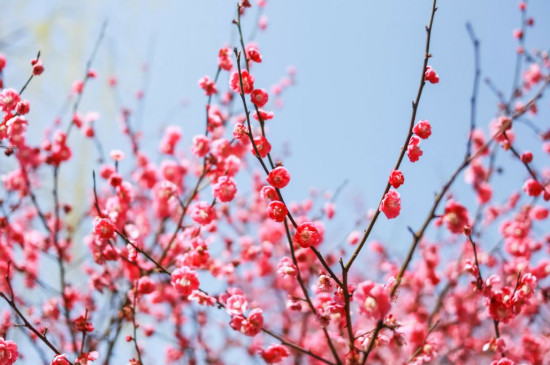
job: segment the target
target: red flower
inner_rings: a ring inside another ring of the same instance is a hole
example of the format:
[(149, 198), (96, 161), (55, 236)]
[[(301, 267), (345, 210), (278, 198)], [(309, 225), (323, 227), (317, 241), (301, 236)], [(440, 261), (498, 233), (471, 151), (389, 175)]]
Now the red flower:
[(431, 134), (431, 126), (428, 120), (421, 120), (414, 126), (413, 131), (416, 135), (422, 139), (427, 139)]
[(104, 218), (99, 218), (94, 221), (94, 232), (100, 239), (107, 240), (113, 239), (115, 236), (115, 226), (108, 219)]
[(18, 357), (18, 349), (16, 343), (12, 341), (6, 340), (0, 336), (0, 365), (11, 365), (15, 363)]
[(287, 169), (281, 166), (279, 166), (272, 170), (269, 174), (267, 178), (268, 183), (274, 187), (277, 188), (283, 188), (287, 186), (290, 180), (290, 175), (287, 170)]
[(447, 202), (443, 219), (446, 224), (448, 229), (453, 233), (458, 234), (462, 234), (464, 231), (464, 227), (471, 225), (467, 209), (452, 199)]
[(173, 271), (171, 275), (171, 283), (178, 293), (186, 297), (190, 295), (193, 291), (199, 289), (199, 282), (197, 274), (195, 271), (185, 266), (183, 266)]
[(263, 89), (256, 89), (252, 91), (251, 96), (251, 102), (255, 105), (260, 108), (262, 107), (268, 102), (269, 96), (265, 90)]
[(431, 82), (429, 83), (435, 84), (439, 82), (439, 78), (437, 73), (436, 72), (431, 66), (427, 66), (425, 72), (425, 80)]
[(209, 96), (217, 93), (216, 83), (207, 76), (203, 76), (198, 82), (199, 86), (204, 90), (206, 95)]
[(269, 364), (279, 363), (286, 357), (290, 356), (290, 353), (286, 347), (280, 344), (274, 344), (265, 349), (263, 348), (259, 351), (260, 355), (265, 362)]
[(270, 202), (267, 208), (267, 212), (269, 217), (277, 222), (283, 222), (285, 218), (288, 213), (286, 206), (283, 202), (279, 201), (274, 201)]
[(538, 182), (530, 177), (525, 183), (523, 187), (523, 190), (530, 196), (537, 196), (541, 194), (543, 190), (543, 186)]
[(401, 202), (399, 193), (395, 190), (390, 190), (384, 197), (380, 204), (379, 210), (385, 214), (388, 219), (392, 219), (397, 217), (400, 214)]
[(238, 72), (236, 71), (231, 74), (230, 81), (230, 88), (236, 93), (241, 93), (241, 77), (242, 78), (243, 89), (242, 93), (247, 94), (251, 93), (254, 88), (254, 77), (247, 72), (249, 71), (243, 70), (242, 69), (240, 78)]
[(262, 57), (258, 49), (253, 47), (251, 47), (247, 49), (247, 51), (248, 59), (253, 61), (257, 63), (261, 63), (262, 61)]
[(206, 225), (212, 222), (216, 218), (216, 214), (215, 210), (210, 203), (202, 201), (195, 203), (191, 209), (191, 218), (196, 222), (202, 225)]
[(312, 222), (306, 222), (299, 225), (294, 236), (294, 241), (298, 243), (301, 247), (306, 248), (317, 245), (321, 242), (321, 236), (319, 232), (315, 226)]
[(419, 157), (423, 155), (423, 151), (419, 148), (420, 138), (416, 136), (412, 136), (410, 139), (407, 149), (407, 154), (411, 162), (415, 162), (419, 160)]
[(222, 202), (228, 202), (233, 200), (235, 196), (237, 191), (237, 187), (235, 181), (230, 177), (226, 176), (222, 176), (218, 179), (217, 183), (212, 186), (213, 194), (216, 198)]
[(68, 356), (65, 354), (59, 354), (61, 355), (56, 355), (52, 361), (51, 361), (50, 365), (69, 365), (70, 363), (68, 359), (66, 357)]
[(401, 186), (404, 182), (404, 176), (401, 171), (397, 170), (393, 170), (390, 175), (389, 180), (390, 185), (396, 189)]
[(390, 298), (388, 289), (384, 286), (370, 281), (365, 281), (359, 284), (353, 295), (353, 299), (359, 303), (359, 311), (368, 317), (377, 320), (383, 320), (390, 310), (391, 306)]
[(255, 150), (254, 146), (251, 147), (252, 152), (256, 157), (256, 150), (257, 149), (259, 154), (261, 158), (265, 158), (270, 152), (271, 150), (271, 146), (267, 139), (265, 137), (261, 136), (260, 137), (256, 137), (254, 140), (254, 145), (257, 146)]

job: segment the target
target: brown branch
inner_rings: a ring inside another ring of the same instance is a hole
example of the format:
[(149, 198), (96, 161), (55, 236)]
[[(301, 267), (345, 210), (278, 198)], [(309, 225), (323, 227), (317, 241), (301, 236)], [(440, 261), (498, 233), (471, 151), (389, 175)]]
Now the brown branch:
[[(30, 83), (31, 81), (34, 77), (34, 73), (33, 71), (29, 77), (26, 82), (20, 90), (19, 93), (20, 96), (25, 90)], [(36, 60), (37, 62), (40, 58), (41, 53), (39, 50), (37, 54)]]
[(137, 341), (137, 333), (136, 312), (137, 305), (138, 291), (138, 284), (136, 280), (134, 294), (134, 298), (132, 312), (133, 337), (133, 341), (136, 352), (138, 357), (138, 361), (140, 365), (143, 365), (141, 354)]
[(480, 67), (480, 61), (479, 40), (476, 36), (470, 23), (465, 24), (473, 46), (474, 50), (474, 79), (473, 86), (472, 95), (470, 99), (470, 131), (468, 140), (467, 144), (466, 155), (467, 159), (471, 154), (472, 149), (473, 133), (476, 127), (476, 120), (477, 102), (476, 104), (481, 72)]
[[(424, 59), (422, 68), (420, 81), (416, 97), (412, 104), (412, 111), (407, 134), (400, 151), (394, 170), (398, 170), (404, 158), (410, 138), (413, 134), (413, 129), (419, 104), (425, 84), (425, 72), (428, 65), (428, 61), (431, 56), (430, 51), (430, 43), (434, 17), (435, 13), (437, 10), (436, 4), (437, 0), (433, 0), (432, 9), (429, 24), (426, 28), (426, 41)], [(380, 214), (380, 210), (378, 208), (379, 204), (375, 213), (364, 233), (360, 242), (345, 266), (345, 270), (348, 271), (364, 246)], [(390, 183), (388, 181), (379, 202), (381, 202), (390, 189)]]
[(84, 76), (82, 90), (77, 94), (75, 102), (73, 105), (72, 111), (71, 120), (68, 127), (66, 131), (67, 139), (72, 129), (73, 125), (72, 119), (77, 112), (87, 83), (90, 78), (90, 72), (93, 61), (96, 55), (103, 38), (104, 38), (105, 30), (107, 26), (107, 21), (104, 21), (101, 28), (100, 33), (95, 43), (92, 53), (90, 57), (87, 61), (85, 69), (85, 74)]
[[(62, 353), (46, 338), (45, 333), (42, 333), (35, 328), (27, 319), (17, 306), (14, 295), (13, 289), (11, 284), (9, 268), (11, 264), (8, 264), (8, 269), (5, 278), (9, 289), (10, 297), (6, 296), (3, 292), (0, 292), (0, 297), (2, 297), (14, 311), (23, 322), (25, 327), (35, 334), (38, 338), (52, 350), (56, 355), (60, 355)], [(70, 365), (74, 365), (71, 361), (67, 360)]]

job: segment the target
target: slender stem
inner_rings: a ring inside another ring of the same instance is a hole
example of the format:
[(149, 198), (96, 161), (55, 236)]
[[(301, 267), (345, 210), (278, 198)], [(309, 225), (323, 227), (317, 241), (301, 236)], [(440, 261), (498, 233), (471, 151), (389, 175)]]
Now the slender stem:
[[(425, 73), (429, 58), (431, 57), (430, 50), (430, 46), (431, 34), (433, 26), (434, 15), (437, 10), (436, 4), (437, 0), (433, 0), (432, 9), (429, 24), (426, 28), (426, 39), (424, 59), (421, 72), (421, 76), (416, 97), (412, 104), (412, 111), (407, 134), (404, 142), (401, 148), (394, 170), (398, 170), (404, 158), (409, 141), (413, 133), (413, 129), (419, 104), (425, 84)], [(365, 244), (380, 214), (380, 210), (377, 209), (367, 228), (364, 232), (363, 237), (349, 260), (345, 265), (345, 269), (349, 270)], [(390, 184), (388, 181), (379, 202), (381, 202), (390, 189)]]
[[(26, 89), (28, 85), (29, 85), (31, 81), (34, 77), (34, 73), (31, 73), (31, 74), (24, 85), (23, 86), (20, 90), (19, 93), (19, 95), (23, 95), (22, 94)], [(38, 51), (36, 59), (38, 61), (40, 58), (41, 53), (42, 52)]]
[(67, 138), (69, 136), (71, 131), (74, 124), (72, 121), (72, 119), (77, 112), (87, 83), (90, 78), (90, 72), (93, 61), (98, 51), (100, 45), (104, 37), (105, 32), (107, 25), (107, 21), (104, 21), (101, 27), (100, 33), (95, 43), (92, 53), (90, 57), (86, 62), (85, 73), (83, 81), (82, 90), (78, 93), (77, 93), (75, 102), (73, 105), (72, 111), (71, 120), (66, 131)]
[[(519, 83), (520, 75), (522, 64), (522, 60), (524, 55), (516, 50), (516, 61), (512, 89), (508, 103), (508, 107), (509, 109), (513, 102), (521, 92), (519, 88)], [(526, 26), (526, 11), (521, 9), (521, 25), (520, 29), (522, 34), (519, 40), (519, 46), (523, 49), (525, 48)]]
[(344, 296), (344, 301), (346, 320), (346, 324), (347, 334), (350, 342), (349, 346), (350, 352), (354, 347), (354, 341), (355, 339), (353, 333), (353, 325), (351, 317), (351, 311), (350, 307), (351, 297), (348, 286), (348, 270), (346, 270), (342, 257), (339, 262), (342, 270), (343, 283), (342, 287)]
[(473, 239), (471, 233), (468, 237), (473, 249), (474, 254), (474, 258), (477, 271), (477, 281), (476, 286), (477, 290), (482, 290), (483, 284), (483, 280), (479, 263), (478, 258), (476, 245)]
[(78, 351), (76, 336), (76, 334), (73, 328), (70, 316), (69, 302), (66, 293), (67, 286), (64, 259), (65, 254), (63, 248), (59, 245), (60, 217), (60, 207), (58, 194), (59, 190), (58, 181), (59, 183), (59, 166), (54, 166), (53, 175), (54, 184), (53, 188), (54, 208), (53, 244), (57, 252), (56, 260), (58, 265), (60, 280), (60, 290), (63, 303), (63, 314), (65, 318), (69, 332), (73, 348), (73, 353)]
[(421, 346), (418, 346), (418, 347), (415, 352), (414, 352), (406, 363), (409, 363), (413, 361), (422, 351), (423, 350), (429, 336), (437, 326), (439, 324), (439, 320), (432, 325), (430, 325), (430, 326), (427, 333)]
[(476, 117), (477, 111), (476, 104), (480, 78), (481, 73), (480, 66), (480, 56), (479, 45), (480, 43), (476, 36), (470, 23), (468, 22), (466, 25), (467, 30), (473, 45), (474, 51), (474, 78), (472, 94), (470, 101), (471, 106), (470, 109), (470, 131), (467, 145), (466, 154), (467, 159), (471, 154), (473, 137), (473, 133), (476, 127)]
[[(294, 248), (287, 220), (285, 218), (284, 222), (285, 230), (287, 237), (291, 254), (292, 260), (297, 270), (297, 279), (308, 304), (312, 313), (317, 317), (318, 313), (313, 303), (310, 298), (307, 288), (301, 275), (301, 271), (299, 267)], [(323, 327), (322, 329), (328, 344), (335, 359), (338, 364), (342, 363), (340, 362), (338, 354), (326, 329)]]
[(138, 357), (138, 361), (140, 365), (143, 365), (141, 354), (137, 341), (137, 332), (136, 313), (138, 293), (138, 287), (137, 282), (135, 283), (134, 298), (132, 312), (133, 337), (133, 341), (135, 349), (136, 352)]
[[(252, 132), (248, 107), (246, 101), (244, 94), (242, 75), (240, 64), (240, 57), (241, 53), (235, 47), (234, 52), (237, 59), (237, 63), (240, 85), (240, 94), (245, 112), (248, 129), (247, 134), (253, 147), (256, 157), (260, 163), (266, 175), (269, 175), (269, 170), (259, 153), (259, 151), (253, 137)], [(341, 281), (330, 268), (328, 264), (320, 252), (312, 246), (311, 248), (323, 266), (331, 276), (334, 281), (341, 287), (342, 283)], [(286, 214), (296, 230), (298, 226), (290, 211)], [(286, 205), (280, 189), (276, 188), (279, 199)], [(240, 30), (240, 23), (237, 24)], [(271, 157), (269, 162), (272, 164)]]
[[(169, 276), (171, 276), (171, 272), (154, 259), (146, 252), (137, 246), (122, 233), (115, 229), (116, 234), (126, 243), (133, 247), (137, 251), (142, 254), (151, 262), (156, 266), (159, 272)], [(304, 349), (286, 340), (267, 329), (263, 326), (262, 331), (279, 340), (285, 345), (299, 351), (327, 364), (334, 364), (329, 361), (319, 356), (314, 354), (309, 350)], [(100, 209), (98, 201), (97, 191), (95, 175), (95, 171), (93, 171), (93, 182), (94, 204), (97, 212), (100, 217), (104, 217)], [(217, 308), (225, 308), (225, 305), (216, 299)], [(209, 292), (199, 289), (200, 292), (210, 296)], [(342, 364), (338, 359), (337, 364)]]
[(263, 332), (269, 335), (274, 338), (278, 339), (282, 344), (309, 356), (318, 360), (326, 364), (335, 364), (315, 354), (310, 350), (307, 350), (293, 343), (286, 340), (281, 336), (280, 336), (269, 330), (264, 328), (262, 328), (262, 332)]
[[(209, 123), (209, 112), (212, 98), (213, 94), (209, 95), (208, 100), (206, 107), (206, 120), (205, 135), (208, 136), (209, 132), (209, 127), (208, 129)], [(221, 72), (221, 67), (218, 66), (215, 76), (214, 80), (214, 84), (217, 83), (219, 76)]]
[[(19, 309), (13, 300), (9, 299), (5, 294), (0, 292), (0, 297), (2, 297), (15, 312), (23, 322), (25, 327), (29, 329), (32, 332), (58, 356), (62, 353), (46, 338), (46, 336), (41, 333), (30, 323)], [(69, 364), (73, 365), (72, 361), (67, 360)]]

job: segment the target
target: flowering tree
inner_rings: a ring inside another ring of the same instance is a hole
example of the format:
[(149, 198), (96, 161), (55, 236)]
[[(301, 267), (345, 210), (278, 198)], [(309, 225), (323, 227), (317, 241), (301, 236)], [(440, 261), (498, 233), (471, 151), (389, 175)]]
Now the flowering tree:
[[(425, 217), (422, 226), (411, 229), (406, 258), (391, 257), (386, 244), (371, 239), (378, 222), (397, 218), (401, 212), (400, 187), (407, 182), (403, 167), (423, 159), (422, 144), (433, 138), (431, 124), (418, 113), (424, 89), (442, 87), (430, 45), (437, 18), (436, 0), (428, 17), (423, 63), (409, 121), (403, 128), (404, 141), (375, 207), (360, 230), (345, 233), (347, 241), (336, 250), (328, 247), (324, 234), (334, 216), (337, 192), (298, 202), (285, 201), (285, 189), (292, 179), (292, 171), (272, 155), (268, 127), (276, 124), (275, 114), (269, 108), (294, 81), (294, 70), (269, 92), (255, 81), (264, 60), (257, 43), (244, 41), (241, 19), (256, 8), (261, 15), (266, 1), (253, 6), (246, 0), (239, 2), (234, 23), (237, 36), (236, 44), (218, 49), (216, 74), (197, 81), (206, 98), (204, 133), (194, 137), (190, 146), (181, 145), (182, 129), (177, 125), (167, 126), (155, 152), (141, 148), (144, 137), (133, 122), (131, 109), (121, 108), (122, 136), (130, 142), (131, 150), (113, 150), (105, 157), (101, 136), (96, 131), (93, 116), (83, 115), (79, 107), (87, 86), (97, 75), (92, 67), (105, 30), (104, 24), (81, 79), (73, 83), (70, 120), (49, 130), (40, 145), (31, 145), (25, 137), (37, 123), (27, 117), (33, 102), (25, 99), (25, 92), (45, 70), (39, 53), (31, 62), (30, 78), (20, 89), (1, 84), (0, 101), (3, 117), (0, 127), (3, 173), (0, 206), (0, 294), (3, 312), (0, 322), (0, 365), (10, 365), (18, 361), (59, 365), (64, 364), (233, 363), (236, 357), (260, 358), (267, 363), (355, 364), (378, 363), (440, 363), (543, 364), (549, 362), (548, 315), (550, 260), (545, 256), (550, 240), (547, 223), (550, 197), (550, 130), (535, 118), (550, 83), (549, 52), (524, 48), (525, 35), (533, 24), (526, 3), (520, 3), (521, 27), (513, 33), (518, 43), (514, 89), (509, 97), (485, 80), (498, 99), (488, 133), (477, 122), (476, 104), (481, 75), (478, 38), (468, 25), (475, 60), (469, 134), (464, 136), (463, 158), (432, 199), (415, 212)], [(74, 150), (83, 139), (91, 139), (97, 148), (99, 164), (89, 167), (89, 208), (75, 221), (72, 202), (60, 199), (60, 192), (75, 185), (61, 185), (58, 174), (73, 161)], [(524, 170), (523, 186), (496, 179), (501, 164), (521, 164)], [(478, 197), (475, 202), (463, 202), (453, 194), (454, 184), (463, 176)], [(519, 122), (531, 127), (538, 136), (528, 150), (517, 141)], [(495, 184), (506, 190), (507, 200), (499, 203), (491, 196)], [(43, 270), (55, 271), (59, 278), (55, 287), (42, 279)], [(81, 258), (73, 257), (77, 246), (85, 246), (88, 253)], [(498, 242), (485, 232), (498, 225)], [(9, 60), (0, 55), (2, 78)], [(255, 26), (264, 31), (267, 24), (262, 15)], [(159, 349), (165, 350), (165, 358), (159, 361)], [(113, 77), (110, 88), (118, 87)]]

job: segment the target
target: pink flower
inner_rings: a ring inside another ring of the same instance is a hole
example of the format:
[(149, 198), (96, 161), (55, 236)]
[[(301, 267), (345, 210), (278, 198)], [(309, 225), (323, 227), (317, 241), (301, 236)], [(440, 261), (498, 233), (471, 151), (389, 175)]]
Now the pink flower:
[(194, 204), (191, 209), (191, 218), (196, 222), (202, 225), (206, 225), (212, 222), (216, 218), (216, 214), (215, 210), (211, 205), (211, 204), (207, 202), (202, 201)]
[(259, 109), (259, 115), (258, 117), (258, 113), (254, 112), (253, 114), (253, 118), (256, 120), (261, 120), (259, 119), (260, 117), (262, 121), (270, 120), (273, 119), (274, 115), (274, 113), (269, 111), (265, 111), (261, 109)]
[(491, 199), (492, 195), (492, 189), (489, 183), (483, 182), (480, 183), (474, 186), (475, 191), (476, 189), (478, 201), (481, 203), (486, 203)]
[(277, 222), (283, 222), (285, 218), (288, 213), (286, 206), (283, 202), (277, 200), (275, 201), (270, 202), (267, 208), (267, 212), (269, 217)]
[(532, 219), (537, 220), (543, 220), (547, 218), (548, 218), (550, 211), (549, 213), (549, 209), (539, 206), (537, 206), (532, 209), (531, 214)]
[(262, 358), (265, 362), (269, 364), (273, 364), (281, 362), (286, 357), (290, 356), (290, 353), (286, 347), (281, 344), (271, 344), (268, 348), (264, 349), (264, 348), (260, 349), (259, 353)]
[(25, 115), (25, 114), (29, 113), (30, 109), (30, 102), (27, 100), (23, 100), (19, 102), (18, 102), (16, 106), (16, 112), (21, 115)]
[(349, 244), (354, 245), (358, 243), (361, 238), (361, 233), (358, 231), (353, 231), (348, 235), (347, 240)]
[(318, 230), (312, 222), (306, 222), (299, 225), (294, 236), (294, 241), (298, 243), (301, 247), (306, 248), (317, 245), (321, 242), (322, 238)]
[(248, 303), (246, 299), (243, 295), (231, 295), (227, 300), (225, 310), (231, 315), (236, 315), (243, 314), (248, 308)]
[(44, 67), (42, 61), (37, 59), (35, 63), (33, 63), (33, 75), (37, 76), (41, 75), (44, 71)]
[(263, 326), (263, 313), (261, 309), (256, 308), (249, 312), (248, 320), (242, 314), (233, 316), (230, 322), (230, 326), (235, 330), (240, 332), (248, 336), (254, 336), (258, 334), (261, 330)]
[(105, 240), (109, 240), (114, 238), (115, 236), (115, 227), (111, 222), (109, 219), (103, 218), (97, 218), (94, 222), (94, 232), (100, 239)]
[(227, 47), (225, 48), (220, 49), (218, 56), (218, 64), (220, 68), (224, 70), (229, 71), (233, 68), (233, 63), (231, 57), (231, 49)]
[(259, 136), (254, 139), (254, 144), (256, 147), (256, 149), (252, 145), (251, 149), (252, 153), (256, 156), (256, 150), (257, 149), (259, 154), (261, 158), (265, 158), (270, 152), (271, 150), (271, 146), (267, 139), (263, 136)]
[(258, 21), (258, 25), (259, 29), (264, 30), (267, 28), (268, 20), (266, 15), (261, 15)]
[(216, 299), (210, 296), (209, 295), (199, 291), (193, 291), (188, 298), (189, 300), (197, 302), (199, 305), (214, 306), (216, 303)]
[(419, 160), (419, 157), (423, 155), (423, 151), (419, 148), (420, 138), (416, 136), (412, 136), (409, 141), (409, 143), (407, 149), (407, 154), (409, 158), (410, 161), (414, 163), (415, 162)]
[(183, 266), (173, 271), (171, 275), (171, 283), (178, 293), (186, 297), (187, 297), (195, 290), (199, 289), (199, 282), (197, 274), (195, 271), (185, 266)]
[(18, 349), (16, 343), (12, 341), (6, 340), (0, 336), (0, 365), (11, 365), (17, 361), (18, 355)]
[(388, 219), (392, 219), (397, 217), (400, 213), (401, 206), (401, 202), (399, 193), (395, 190), (391, 189), (384, 197), (380, 204), (379, 210), (385, 214)]
[(525, 183), (523, 187), (523, 189), (529, 196), (533, 196), (535, 197), (541, 194), (543, 190), (543, 186), (538, 182), (530, 177)]
[(268, 183), (274, 187), (280, 189), (286, 187), (290, 181), (290, 175), (286, 168), (279, 166), (272, 170), (269, 174), (267, 178)]
[(521, 158), (522, 162), (523, 162), (527, 164), (533, 161), (533, 156), (532, 152), (528, 151), (524, 151), (526, 152), (522, 153)]
[[(498, 142), (505, 143), (510, 143), (514, 142), (514, 135), (512, 129), (511, 131), (513, 120), (505, 116), (501, 116), (491, 122), (489, 126), (491, 133)], [(506, 131), (506, 134), (502, 133)]]
[(191, 151), (194, 154), (199, 157), (203, 157), (207, 155), (210, 151), (210, 141), (207, 136), (202, 135), (198, 135), (193, 137)]
[(236, 139), (240, 139), (247, 135), (247, 128), (244, 124), (240, 123), (238, 124), (236, 124), (233, 131), (233, 137)]
[(413, 131), (416, 135), (422, 139), (427, 139), (431, 134), (431, 126), (428, 120), (421, 120), (414, 126)]
[(166, 127), (164, 131), (164, 135), (159, 145), (159, 148), (162, 153), (169, 154), (173, 154), (176, 145), (180, 140), (182, 135), (182, 131), (180, 127), (171, 125)]
[(61, 355), (56, 355), (52, 361), (51, 361), (50, 365), (69, 365), (70, 363), (68, 359), (66, 354), (59, 354)]
[(153, 293), (156, 288), (156, 284), (151, 278), (147, 276), (144, 276), (139, 279), (138, 284), (138, 289), (139, 293), (144, 294), (149, 294)]
[(388, 289), (384, 286), (370, 281), (365, 281), (359, 284), (353, 295), (354, 300), (359, 303), (359, 307), (360, 313), (364, 314), (369, 318), (376, 320), (383, 320), (390, 310), (391, 306), (390, 298)]
[(530, 67), (524, 72), (523, 76), (525, 81), (525, 85), (528, 89), (534, 85), (535, 85), (543, 79), (543, 74), (540, 67), (537, 63), (534, 63), (530, 65)]
[(431, 82), (429, 83), (435, 84), (439, 82), (439, 78), (437, 73), (436, 72), (431, 66), (427, 66), (425, 72), (425, 77), (424, 75), (425, 80)]
[(3, 89), (0, 93), (0, 107), (4, 112), (8, 113), (12, 111), (20, 101), (20, 97), (17, 91), (13, 89), (9, 88), (7, 89)]
[(464, 233), (464, 228), (471, 225), (467, 209), (451, 198), (447, 203), (444, 215), (443, 220), (446, 224), (448, 229), (453, 233), (460, 234)]
[(231, 177), (225, 176), (221, 176), (216, 183), (212, 185), (212, 189), (214, 197), (222, 202), (227, 202), (232, 201), (235, 196), (237, 191), (237, 187), (235, 181)]
[(257, 63), (261, 63), (262, 61), (262, 57), (258, 49), (254, 47), (249, 47), (247, 50), (248, 59), (253, 61)]
[(273, 186), (267, 185), (266, 185), (261, 188), (260, 195), (263, 199), (275, 200), (278, 199), (278, 195), (276, 190)]
[(335, 204), (329, 201), (325, 203), (323, 207), (323, 211), (324, 211), (328, 219), (332, 219), (334, 217), (335, 211)]
[(285, 281), (291, 281), (294, 283), (293, 279), (297, 277), (298, 270), (289, 257), (283, 257), (280, 261), (277, 266), (277, 274)]
[(263, 107), (268, 101), (269, 97), (268, 93), (263, 89), (256, 89), (252, 91), (251, 96), (251, 102), (259, 108)]
[(72, 87), (72, 92), (75, 94), (81, 94), (83, 90), (84, 86), (84, 82), (80, 80), (76, 80), (73, 84)]
[(115, 149), (110, 151), (110, 155), (111, 159), (118, 162), (122, 161), (125, 157), (125, 156), (124, 152), (120, 150)]
[(254, 77), (247, 72), (249, 71), (243, 70), (241, 72), (241, 77), (239, 77), (238, 71), (234, 71), (231, 75), (230, 80), (230, 88), (236, 93), (241, 93), (241, 87), (240, 82), (241, 84), (240, 78), (242, 78), (243, 90), (243, 94), (248, 94), (252, 92), (254, 88)]
[(205, 92), (206, 95), (209, 96), (217, 93), (216, 83), (207, 76), (203, 76), (203, 77), (199, 79), (198, 84)]
[(497, 360), (493, 361), (492, 360), (491, 365), (515, 365), (515, 363), (513, 360), (506, 358), (508, 357), (504, 357)]
[(396, 189), (400, 187), (404, 182), (404, 176), (401, 171), (397, 170), (393, 170), (390, 175), (389, 180), (390, 185)]
[(162, 204), (167, 204), (169, 200), (173, 197), (177, 195), (178, 189), (175, 184), (171, 182), (166, 180), (162, 180), (155, 185), (153, 189), (154, 197)]

